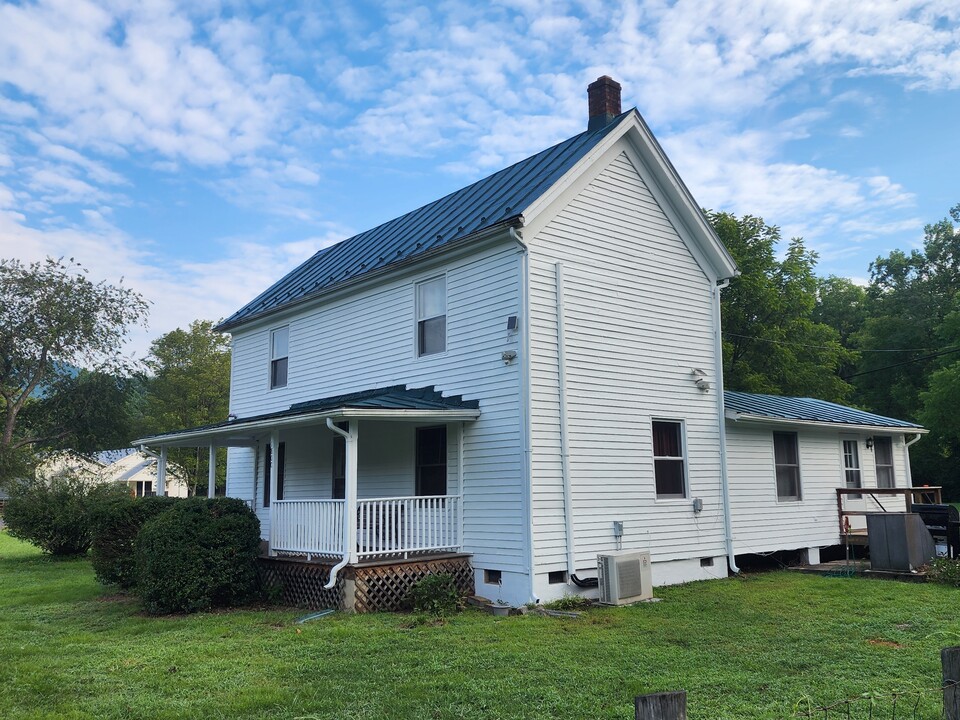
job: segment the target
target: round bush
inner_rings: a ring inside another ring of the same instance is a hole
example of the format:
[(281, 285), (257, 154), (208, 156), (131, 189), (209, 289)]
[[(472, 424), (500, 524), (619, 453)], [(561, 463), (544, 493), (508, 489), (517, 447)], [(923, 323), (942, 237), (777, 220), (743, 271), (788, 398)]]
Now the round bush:
[(4, 521), (11, 535), (28, 542), (55, 556), (73, 556), (85, 554), (90, 546), (92, 538), (90, 517), (92, 508), (109, 497), (125, 490), (112, 486), (96, 486), (75, 475), (64, 474), (47, 481), (33, 479), (13, 482), (8, 485), (8, 498), (4, 512)]
[(177, 503), (164, 512), (145, 522), (134, 542), (137, 573), (137, 585), (147, 610), (152, 613), (193, 612), (210, 608), (237, 605), (248, 601), (257, 594), (258, 584), (256, 564), (260, 543), (259, 520), (242, 500), (231, 498), (190, 498)]
[(94, 505), (91, 511), (92, 540), (91, 549), (91, 559), (97, 579), (103, 584), (116, 585), (124, 589), (132, 588), (136, 583), (136, 564), (134, 556), (134, 541), (145, 522), (170, 508), (173, 504), (179, 502), (178, 498), (162, 496), (133, 497), (127, 492), (120, 494), (115, 494)]

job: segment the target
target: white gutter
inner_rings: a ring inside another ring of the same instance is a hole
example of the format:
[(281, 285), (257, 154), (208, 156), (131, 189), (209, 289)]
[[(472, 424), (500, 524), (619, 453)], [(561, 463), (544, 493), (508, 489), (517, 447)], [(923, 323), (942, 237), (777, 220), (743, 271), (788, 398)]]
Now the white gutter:
[(531, 383), (529, 285), (529, 250), (513, 227), (509, 227), (509, 235), (521, 248), (519, 267), (520, 319), (520, 406), (521, 433), (523, 445), (522, 489), (525, 518), (523, 527), (529, 585), (528, 602), (539, 603), (534, 586), (533, 510), (532, 505), (531, 431), (530, 412), (531, 395), (530, 390)]
[[(343, 525), (343, 540), (344, 544), (342, 560), (331, 568), (328, 583), (323, 587), (326, 589), (331, 589), (335, 586), (338, 574), (350, 561), (350, 551), (349, 542), (351, 533), (348, 532), (348, 524), (355, 521), (352, 513), (348, 512), (346, 497), (345, 500)], [(327, 428), (337, 434), (345, 438), (345, 442), (349, 443), (351, 439), (351, 433), (338, 428), (334, 423), (332, 418), (326, 418), (326, 424)]]
[(922, 434), (918, 432), (914, 438), (904, 444), (905, 467), (906, 473), (907, 487), (913, 488), (909, 448), (912, 445), (921, 439)]
[(728, 470), (725, 424), (726, 417), (724, 404), (723, 387), (723, 365), (721, 323), (721, 301), (720, 294), (721, 290), (728, 286), (730, 281), (726, 279), (714, 287), (715, 320), (714, 337), (715, 343), (716, 389), (719, 430), (721, 482), (723, 511), (725, 532), (725, 542), (728, 564), (731, 571), (736, 574), (741, 571), (736, 564), (733, 543), (732, 519)]
[(563, 268), (563, 263), (557, 261), (555, 265), (556, 277), (556, 302), (558, 369), (561, 469), (564, 501), (564, 520), (567, 550), (567, 567), (568, 577), (574, 576), (577, 572), (575, 564), (575, 546), (571, 481), (570, 473), (566, 370), (565, 353), (565, 298)]

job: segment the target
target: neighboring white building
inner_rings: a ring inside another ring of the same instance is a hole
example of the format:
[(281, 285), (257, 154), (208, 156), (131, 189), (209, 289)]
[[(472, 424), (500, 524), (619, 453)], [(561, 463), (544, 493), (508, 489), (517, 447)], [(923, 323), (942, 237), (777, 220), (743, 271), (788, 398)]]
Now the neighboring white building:
[[(69, 451), (57, 451), (47, 454), (37, 468), (36, 474), (39, 479), (48, 481), (60, 476), (69, 475), (81, 478), (92, 484), (123, 483), (129, 487), (131, 495), (141, 497), (155, 494), (158, 462), (158, 456), (129, 448), (101, 452), (92, 457)], [(167, 464), (165, 495), (187, 498), (188, 488), (184, 473), (173, 464)]]
[[(573, 582), (596, 577), (598, 552), (650, 550), (655, 585), (727, 576), (728, 557), (784, 544), (773, 526), (766, 544), (732, 506), (750, 482), (762, 483), (760, 468), (748, 479), (731, 466), (728, 492), (723, 433), (740, 443), (739, 425), (726, 429), (721, 378), (720, 291), (737, 268), (636, 109), (620, 113), (619, 85), (603, 77), (591, 85), (589, 130), (446, 197), (316, 254), (219, 326), (233, 335), (231, 421), (137, 441), (158, 448), (193, 446), (228, 447), (227, 494), (247, 500), (258, 513), (269, 554), (324, 565), (325, 577), (346, 578), (344, 605), (354, 607), (351, 592), (368, 563), (468, 555), (477, 594), (521, 604), (586, 591)], [(789, 540), (796, 548), (837, 543), (840, 534), (797, 532)], [(824, 464), (823, 486), (835, 487), (841, 478)], [(767, 469), (767, 494), (776, 490), (772, 463)], [(804, 471), (805, 486), (812, 495), (815, 482)]]

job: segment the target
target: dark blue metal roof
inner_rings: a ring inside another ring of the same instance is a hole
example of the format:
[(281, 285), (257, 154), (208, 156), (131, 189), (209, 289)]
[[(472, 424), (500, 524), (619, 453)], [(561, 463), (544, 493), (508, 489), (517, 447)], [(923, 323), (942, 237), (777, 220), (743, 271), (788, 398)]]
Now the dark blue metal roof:
[(858, 425), (912, 429), (923, 429), (920, 425), (859, 410), (838, 404), (817, 399), (788, 397), (730, 391), (724, 391), (725, 408), (740, 414), (780, 419), (833, 424)]
[(497, 225), (514, 223), (526, 209), (564, 175), (628, 115), (637, 111), (630, 109), (602, 129), (584, 132), (429, 204), (318, 252), (218, 326), (218, 330), (228, 330), (249, 319), (330, 289), (348, 281), (462, 240)]
[(445, 397), (432, 386), (422, 388), (408, 389), (403, 384), (307, 401), (293, 404), (286, 410), (242, 418), (150, 436), (137, 441), (137, 443), (149, 443), (156, 438), (166, 438), (176, 435), (208, 431), (240, 429), (267, 420), (340, 410), (359, 409), (394, 410), (479, 410), (479, 400), (465, 400), (459, 395)]

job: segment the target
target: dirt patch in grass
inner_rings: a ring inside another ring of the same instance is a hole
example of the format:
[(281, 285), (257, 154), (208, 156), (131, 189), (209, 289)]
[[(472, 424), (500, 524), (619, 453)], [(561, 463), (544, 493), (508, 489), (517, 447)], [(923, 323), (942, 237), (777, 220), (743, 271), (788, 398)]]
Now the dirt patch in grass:
[(881, 639), (874, 638), (868, 640), (868, 643), (874, 646), (888, 647), (896, 649), (900, 649), (904, 646), (899, 643), (892, 641)]

